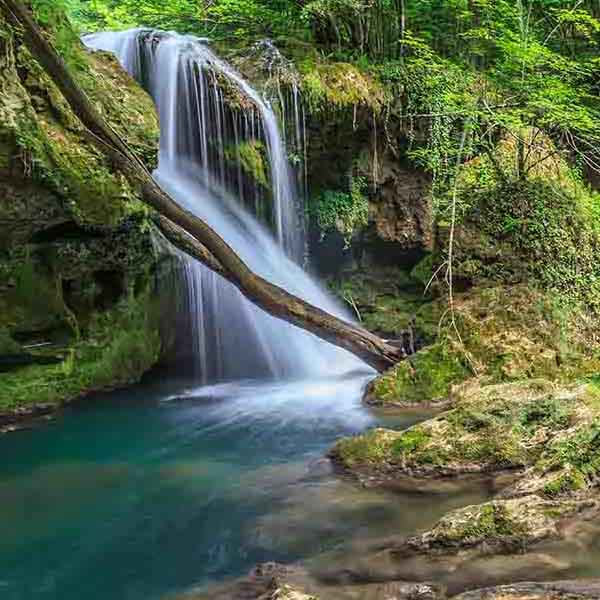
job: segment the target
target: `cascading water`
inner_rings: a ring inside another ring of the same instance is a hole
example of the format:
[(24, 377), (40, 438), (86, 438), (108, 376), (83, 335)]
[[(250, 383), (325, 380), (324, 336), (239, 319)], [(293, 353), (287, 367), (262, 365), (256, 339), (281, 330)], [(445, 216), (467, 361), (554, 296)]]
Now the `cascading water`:
[[(159, 166), (155, 174), (157, 181), (183, 206), (211, 225), (255, 272), (329, 312), (345, 317), (339, 307), (294, 261), (301, 261), (304, 247), (293, 176), (275, 114), (267, 102), (227, 64), (214, 54), (205, 41), (189, 36), (145, 30), (132, 30), (119, 33), (108, 32), (86, 36), (84, 40), (89, 47), (115, 53), (127, 71), (145, 86), (153, 97), (158, 109), (161, 127)], [(251, 378), (291, 379), (338, 374), (365, 366), (344, 351), (330, 346), (311, 335), (268, 315), (250, 303), (231, 285), (197, 262), (185, 259), (185, 269), (191, 342), (203, 382)], [(253, 153), (264, 147), (270, 170), (270, 190), (249, 186), (242, 176), (241, 144), (253, 144)], [(271, 217), (266, 219), (276, 232), (277, 244), (264, 224), (260, 224), (243, 206), (260, 216), (267, 191), (272, 197)], [(244, 106), (232, 111), (224, 97), (232, 89)]]

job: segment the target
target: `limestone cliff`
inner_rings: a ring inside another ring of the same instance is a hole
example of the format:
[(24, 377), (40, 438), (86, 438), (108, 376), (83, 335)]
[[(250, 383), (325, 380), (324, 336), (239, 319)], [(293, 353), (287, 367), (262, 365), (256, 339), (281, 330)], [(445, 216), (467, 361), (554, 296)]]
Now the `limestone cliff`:
[[(0, 409), (5, 423), (11, 420), (10, 413), (39, 404), (55, 404), (87, 390), (111, 386), (135, 380), (157, 360), (161, 343), (152, 309), (152, 285), (161, 252), (144, 206), (128, 183), (94, 147), (83, 128), (60, 95), (8, 25), (0, 21), (0, 161), (0, 355), (1, 359)], [(152, 101), (108, 54), (86, 52), (60, 12), (47, 22), (48, 35), (53, 36), (81, 84), (118, 133), (122, 135), (151, 168), (156, 160), (158, 141), (158, 123)]]

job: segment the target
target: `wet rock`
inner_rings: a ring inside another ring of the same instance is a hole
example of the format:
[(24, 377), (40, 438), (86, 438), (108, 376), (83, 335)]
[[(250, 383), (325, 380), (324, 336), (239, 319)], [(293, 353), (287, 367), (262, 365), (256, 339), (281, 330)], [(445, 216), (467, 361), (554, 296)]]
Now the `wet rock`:
[(399, 247), (406, 250), (413, 249), (431, 250), (433, 245), (433, 209), (429, 198), (431, 185), (430, 177), (422, 172), (402, 166), (397, 159), (393, 160), (390, 155), (389, 160), (384, 160), (379, 172), (379, 184), (376, 190), (370, 197), (370, 218), (373, 223), (373, 233), (379, 241), (392, 242)]
[(550, 583), (520, 583), (492, 588), (470, 591), (454, 597), (457, 600), (579, 600), (600, 598), (600, 580), (578, 580), (576, 581), (566, 581)]
[(543, 380), (532, 380), (518, 383), (483, 386), (476, 381), (455, 391), (451, 410), (402, 432), (383, 429), (374, 429), (362, 435), (342, 440), (332, 449), (331, 456), (345, 469), (363, 481), (381, 485), (408, 477), (453, 477), (482, 473), (499, 473), (536, 466), (538, 483), (535, 489), (535, 478), (524, 479), (515, 484), (514, 495), (544, 491), (550, 498), (570, 489), (587, 487), (593, 479), (593, 471), (587, 475), (573, 466), (578, 460), (574, 455), (567, 461), (568, 453), (562, 452), (572, 439), (581, 439), (587, 462), (593, 462), (596, 451), (592, 433), (586, 434), (600, 415), (596, 401), (597, 388), (587, 385), (559, 385)]
[(32, 406), (22, 407), (8, 411), (0, 412), (0, 434), (18, 431), (32, 426), (36, 423), (46, 420), (52, 417), (53, 413), (56, 412), (56, 406), (52, 404), (38, 404)]
[(433, 583), (415, 583), (403, 581), (376, 583), (329, 585), (318, 580), (302, 567), (296, 566), (286, 566), (275, 563), (268, 563), (258, 566), (247, 576), (229, 584), (219, 586), (200, 592), (195, 592), (182, 596), (181, 600), (252, 600), (443, 600), (446, 596), (444, 587)]

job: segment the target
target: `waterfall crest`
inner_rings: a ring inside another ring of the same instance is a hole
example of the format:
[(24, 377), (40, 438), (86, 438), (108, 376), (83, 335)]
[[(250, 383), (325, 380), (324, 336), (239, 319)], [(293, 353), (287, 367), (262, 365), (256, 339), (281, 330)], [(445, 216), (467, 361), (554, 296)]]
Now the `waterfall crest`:
[[(235, 70), (212, 51), (205, 40), (177, 34), (138, 29), (124, 32), (108, 32), (84, 36), (84, 42), (91, 48), (115, 53), (126, 70), (142, 84), (153, 97), (159, 113), (161, 132), (159, 163), (155, 178), (179, 203), (214, 228), (256, 273), (331, 313), (347, 318), (339, 306), (299, 266), (304, 254), (303, 226), (294, 177), (276, 117), (270, 105)], [(237, 289), (194, 260), (184, 258), (187, 332), (200, 379), (205, 383), (246, 378), (291, 379), (338, 374), (365, 366), (355, 357), (263, 312), (243, 297)], [(242, 171), (243, 162), (239, 149), (252, 144), (252, 152), (264, 152), (269, 172), (267, 178), (249, 181)], [(233, 110), (226, 96), (234, 93), (239, 105)]]

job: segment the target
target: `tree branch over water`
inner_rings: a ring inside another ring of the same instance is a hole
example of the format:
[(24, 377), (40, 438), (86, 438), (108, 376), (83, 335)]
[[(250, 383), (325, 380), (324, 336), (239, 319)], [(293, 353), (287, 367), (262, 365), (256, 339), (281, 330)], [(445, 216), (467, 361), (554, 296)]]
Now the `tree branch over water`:
[(269, 314), (308, 331), (320, 338), (352, 353), (380, 372), (405, 357), (402, 351), (363, 328), (340, 319), (293, 295), (252, 272), (228, 244), (206, 223), (181, 207), (158, 185), (144, 164), (104, 119), (72, 76), (65, 62), (45, 36), (24, 3), (18, 0), (0, 0), (0, 10), (22, 35), (24, 43), (63, 95), (73, 111), (92, 135), (93, 142), (138, 191), (144, 201), (159, 214), (155, 220), (160, 229), (173, 244), (235, 285), (245, 297)]

